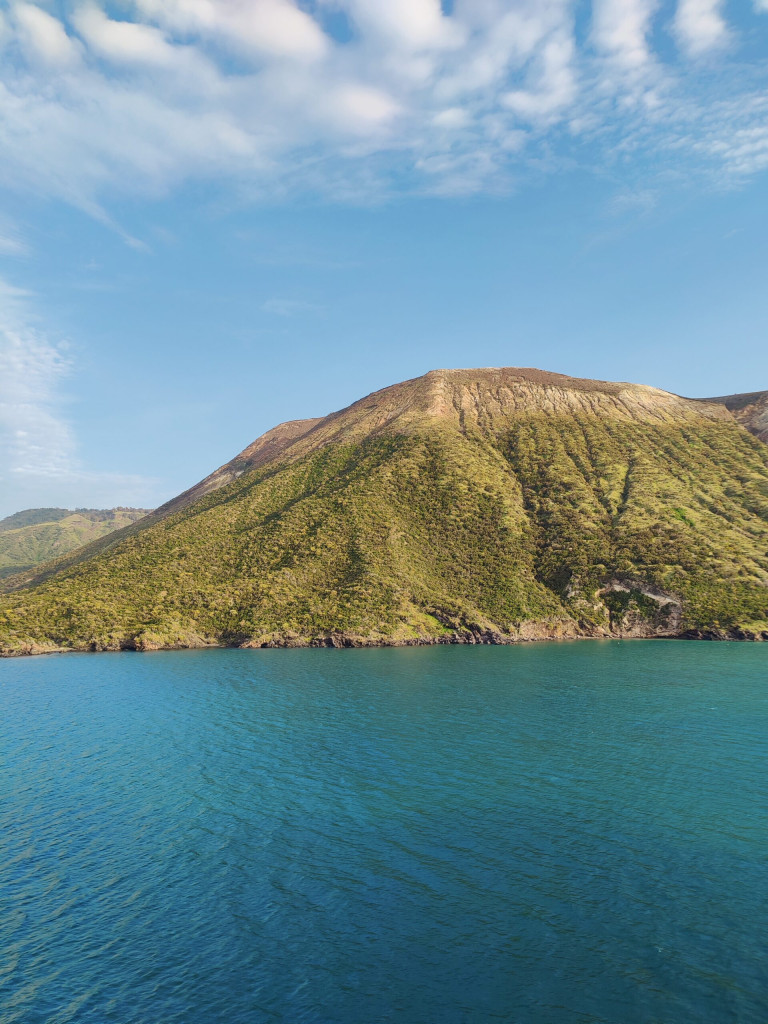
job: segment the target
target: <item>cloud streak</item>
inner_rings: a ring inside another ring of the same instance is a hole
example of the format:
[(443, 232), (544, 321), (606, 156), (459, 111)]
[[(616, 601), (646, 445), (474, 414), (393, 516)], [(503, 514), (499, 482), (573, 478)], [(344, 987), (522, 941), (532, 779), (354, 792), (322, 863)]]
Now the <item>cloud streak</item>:
[(5, 494), (13, 497), (14, 507), (0, 508), (0, 516), (18, 510), (20, 506), (50, 501), (50, 494), (57, 493), (59, 501), (82, 506), (84, 501), (110, 505), (124, 504), (149, 493), (154, 482), (137, 475), (93, 472), (85, 469), (78, 458), (76, 438), (63, 410), (63, 388), (73, 368), (73, 361), (67, 343), (51, 341), (36, 325), (29, 294), (0, 278), (0, 483)]
[[(161, 196), (191, 179), (230, 183), (253, 197), (301, 191), (365, 201), (396, 191), (454, 194), (503, 189), (533, 168), (579, 159), (589, 167), (608, 162), (621, 147), (656, 157), (674, 153), (675, 164), (688, 161), (720, 178), (744, 174), (745, 134), (766, 128), (757, 100), (765, 89), (765, 69), (739, 64), (738, 35), (726, 23), (722, 0), (679, 0), (671, 13), (657, 0), (592, 0), (587, 33), (575, 33), (576, 0), (456, 0), (449, 15), (436, 0), (316, 0), (300, 5), (292, 0), (125, 0), (119, 19), (94, 0), (76, 1), (60, 19), (30, 0), (10, 3), (0, 31), (0, 184), (75, 203), (98, 215), (110, 198), (122, 194)], [(709, 81), (701, 57), (718, 58), (718, 109), (739, 108), (738, 124), (713, 119), (712, 105), (699, 100)], [(657, 40), (665, 35), (677, 41), (676, 56), (661, 51)]]
[(27, 294), (0, 280), (0, 437), (1, 477), (10, 474), (28, 474), (47, 477), (65, 474), (71, 470), (74, 442), (68, 425), (57, 412), (58, 387), (71, 366), (65, 345), (53, 345), (30, 325), (26, 313)]

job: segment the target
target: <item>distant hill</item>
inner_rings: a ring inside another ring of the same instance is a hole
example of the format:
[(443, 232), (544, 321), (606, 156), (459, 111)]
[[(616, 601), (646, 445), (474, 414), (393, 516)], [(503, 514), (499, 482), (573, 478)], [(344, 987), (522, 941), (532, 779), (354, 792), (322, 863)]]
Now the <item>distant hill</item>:
[(212, 644), (268, 646), (508, 642), (555, 637), (660, 636), (768, 639), (768, 446), (762, 440), (760, 393), (735, 399), (692, 400), (642, 385), (579, 379), (532, 369), (440, 370), (384, 389), (324, 418), (296, 421), (274, 428), (200, 483), (140, 521), (58, 560), (6, 581), (7, 596), (0, 598), (0, 649), (7, 654), (56, 649), (144, 649)]
[(141, 519), (147, 510), (124, 508), (105, 510), (83, 509), (42, 508), (24, 510), (0, 520), (0, 579), (32, 569), (44, 562), (66, 554), (91, 542)]
[(32, 526), (44, 523), (53, 523), (73, 514), (73, 510), (61, 508), (40, 508), (24, 510), (13, 514), (0, 521), (0, 533), (5, 532), (27, 526)]

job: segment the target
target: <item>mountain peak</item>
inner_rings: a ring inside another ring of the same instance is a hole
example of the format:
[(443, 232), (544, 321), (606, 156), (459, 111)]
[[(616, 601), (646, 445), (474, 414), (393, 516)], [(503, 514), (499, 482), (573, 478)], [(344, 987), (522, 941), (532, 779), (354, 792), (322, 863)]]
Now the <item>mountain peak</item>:
[(718, 420), (731, 418), (720, 405), (694, 404), (688, 399), (647, 385), (579, 378), (534, 368), (491, 367), (462, 369), (435, 369), (419, 377), (377, 391), (326, 418), (320, 423), (354, 425), (359, 428), (376, 429), (378, 425), (394, 425), (407, 429), (411, 420), (427, 418), (457, 420), (464, 429), (496, 429), (521, 414), (536, 412), (547, 414), (599, 413), (613, 418), (660, 422), (701, 417)]
[(477, 368), (440, 368), (378, 390), (325, 417), (286, 421), (269, 430), (203, 480), (156, 510), (155, 517), (162, 517), (187, 506), (207, 494), (281, 456), (298, 457), (332, 443), (353, 442), (385, 430), (408, 433), (427, 424), (456, 426), (463, 431), (495, 431), (507, 429), (517, 417), (534, 413), (545, 415), (597, 415), (624, 421), (664, 423), (704, 419), (721, 421), (733, 419), (721, 400), (692, 400), (646, 385), (581, 378), (530, 367), (485, 367)]

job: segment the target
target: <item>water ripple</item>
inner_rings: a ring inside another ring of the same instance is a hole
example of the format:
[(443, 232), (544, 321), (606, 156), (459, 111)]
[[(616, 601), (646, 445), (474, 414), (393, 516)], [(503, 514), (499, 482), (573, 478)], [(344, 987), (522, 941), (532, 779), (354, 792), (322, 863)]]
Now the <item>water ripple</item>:
[(768, 928), (768, 779), (768, 645), (584, 643), (513, 648), (346, 651), (227, 651), (77, 656), (0, 662), (0, 895), (0, 1023), (5, 1024), (175, 1024), (181, 1022), (320, 1024), (477, 1024), (587, 1024), (766, 1024), (768, 983), (763, 947)]

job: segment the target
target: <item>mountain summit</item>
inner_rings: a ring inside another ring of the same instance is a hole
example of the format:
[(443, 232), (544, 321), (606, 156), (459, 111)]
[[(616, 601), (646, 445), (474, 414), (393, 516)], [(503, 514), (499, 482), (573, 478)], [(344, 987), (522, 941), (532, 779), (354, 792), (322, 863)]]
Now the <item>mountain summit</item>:
[(210, 644), (249, 646), (406, 644), (440, 642), (497, 642), (575, 636), (732, 636), (768, 639), (768, 447), (763, 443), (767, 392), (707, 400), (686, 399), (648, 386), (579, 379), (534, 369), (492, 368), (473, 370), (438, 370), (369, 395), (338, 413), (279, 425), (196, 485), (139, 522), (35, 573), (5, 581), (9, 593), (0, 602), (0, 646), (5, 653), (55, 649), (143, 649)]
[[(319, 449), (329, 443), (357, 439), (389, 429), (408, 433), (429, 421), (492, 432), (494, 424), (504, 424), (511, 416), (531, 413), (562, 414), (591, 411), (615, 418), (662, 422), (694, 416), (725, 420), (731, 419), (720, 407), (731, 399), (697, 400), (700, 404), (693, 408), (690, 401), (649, 386), (575, 378), (532, 368), (487, 368), (466, 370), (439, 369), (373, 393), (342, 410), (323, 418), (287, 421), (265, 433), (224, 466), (158, 510), (161, 515), (177, 509), (284, 454), (291, 457)], [(702, 403), (714, 405), (711, 409), (700, 408)]]

